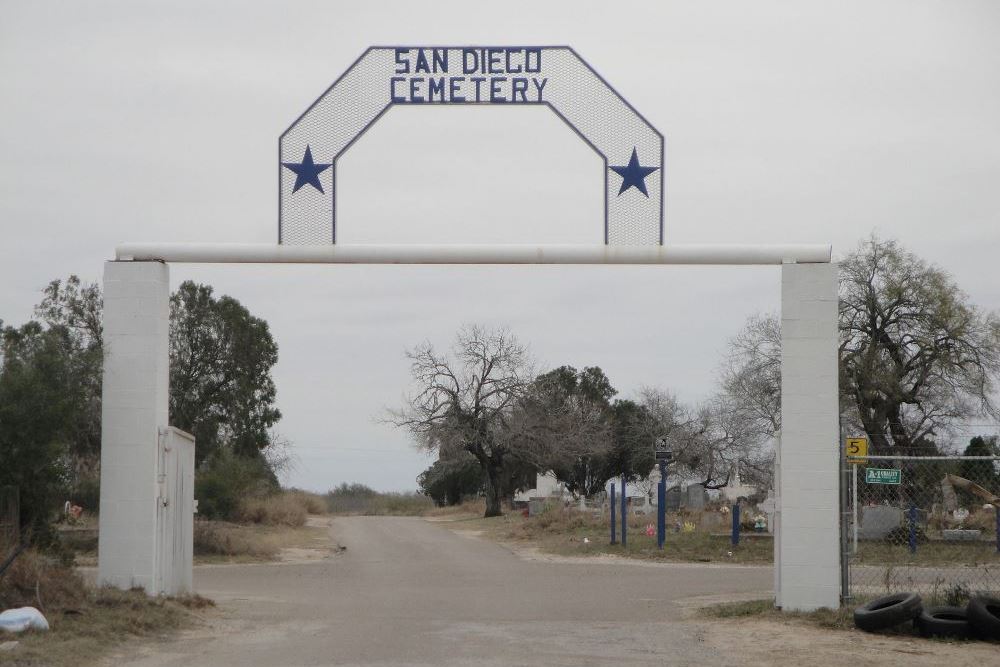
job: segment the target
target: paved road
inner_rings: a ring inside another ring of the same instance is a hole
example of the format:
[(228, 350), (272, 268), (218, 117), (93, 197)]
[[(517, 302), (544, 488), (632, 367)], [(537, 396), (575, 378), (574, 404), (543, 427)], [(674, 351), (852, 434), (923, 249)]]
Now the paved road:
[(700, 640), (698, 623), (685, 620), (679, 600), (696, 596), (770, 591), (771, 569), (688, 565), (641, 566), (632, 564), (529, 561), (492, 542), (459, 535), (438, 524), (400, 517), (338, 517), (332, 528), (336, 540), (348, 548), (343, 554), (317, 563), (195, 568), (195, 589), (218, 601), (223, 619), (210, 629), (189, 633), (177, 641), (150, 646), (138, 654), (114, 656), (112, 663), (151, 667), (314, 665), (712, 665), (733, 664)]

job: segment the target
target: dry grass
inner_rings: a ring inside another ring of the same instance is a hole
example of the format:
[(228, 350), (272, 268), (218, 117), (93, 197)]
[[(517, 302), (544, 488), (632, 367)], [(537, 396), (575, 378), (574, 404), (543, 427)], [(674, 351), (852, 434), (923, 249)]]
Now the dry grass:
[[(303, 551), (321, 558), (337, 549), (331, 541), (328, 528), (321, 519), (308, 525), (295, 527), (283, 525), (249, 524), (236, 524), (224, 522), (200, 520), (195, 522), (195, 563), (242, 563), (274, 561), (286, 557), (301, 557)], [(298, 556), (293, 556), (291, 552), (298, 552)]]
[(241, 502), (236, 518), (237, 522), (298, 527), (305, 525), (308, 516), (329, 514), (327, 499), (321, 495), (297, 489), (288, 489), (275, 494), (262, 497), (248, 498)]
[(720, 604), (702, 608), (698, 612), (703, 616), (722, 619), (741, 617), (753, 617), (784, 621), (791, 619), (803, 621), (815, 626), (828, 629), (843, 630), (850, 630), (854, 629), (853, 618), (853, 609), (849, 607), (843, 607), (836, 609), (823, 608), (812, 612), (783, 612), (775, 607), (773, 598)]
[(434, 508), (433, 501), (428, 497), (415, 492), (398, 493), (394, 492), (387, 493), (379, 492), (360, 484), (343, 484), (326, 494), (325, 499), (330, 513), (345, 515), (371, 515), (420, 516)]
[(87, 600), (88, 590), (81, 576), (72, 569), (34, 551), (29, 550), (24, 552), (18, 557), (0, 580), (0, 609), (27, 606), (39, 608), (44, 613), (50, 610), (57, 611), (80, 608)]
[(162, 636), (193, 623), (195, 619), (193, 611), (213, 606), (213, 602), (199, 596), (188, 596), (181, 598), (151, 598), (140, 590), (95, 589), (87, 586), (77, 573), (40, 554), (31, 551), (24, 553), (0, 581), (0, 608), (33, 606), (41, 610), (50, 624), (50, 632), (27, 631), (16, 636), (17, 646), (12, 650), (0, 653), (0, 664), (31, 667), (44, 665), (58, 667), (84, 664), (96, 660), (115, 646), (133, 637)]
[(241, 503), (237, 517), (240, 522), (270, 525), (280, 525), (296, 527), (305, 525), (308, 512), (299, 496), (285, 493), (281, 493), (261, 498), (253, 498), (245, 500)]
[(432, 507), (423, 514), (429, 517), (452, 517), (463, 516), (482, 517), (485, 512), (485, 499), (481, 498), (477, 498), (464, 501), (459, 505), (439, 507)]
[(325, 497), (323, 495), (307, 491), (292, 488), (282, 492), (287, 496), (292, 498), (303, 507), (308, 514), (313, 515), (320, 515), (327, 514), (329, 511)]
[(254, 560), (274, 560), (279, 552), (279, 547), (256, 530), (245, 526), (223, 522), (197, 520), (194, 525), (194, 552), (196, 557), (212, 556), (233, 557)]
[(655, 535), (646, 535), (645, 528), (656, 521), (654, 517), (630, 516), (627, 546), (610, 544), (609, 517), (605, 514), (554, 506), (529, 519), (517, 513), (489, 519), (473, 518), (459, 515), (453, 520), (461, 520), (463, 530), (480, 530), (487, 536), (500, 541), (510, 541), (528, 544), (548, 553), (573, 556), (614, 555), (648, 560), (758, 564), (771, 563), (773, 556), (773, 544), (771, 540), (757, 537), (744, 537), (739, 545), (733, 547), (728, 535), (717, 535), (705, 531), (675, 532), (668, 530), (663, 551), (657, 548)]
[(997, 551), (995, 542), (978, 541), (960, 542), (948, 542), (937, 540), (930, 540), (918, 543), (916, 553), (911, 554), (907, 544), (894, 544), (887, 541), (871, 541), (859, 541), (859, 551), (856, 557), (856, 562), (868, 565), (890, 565), (898, 567), (913, 566), (1000, 566), (1000, 555)]

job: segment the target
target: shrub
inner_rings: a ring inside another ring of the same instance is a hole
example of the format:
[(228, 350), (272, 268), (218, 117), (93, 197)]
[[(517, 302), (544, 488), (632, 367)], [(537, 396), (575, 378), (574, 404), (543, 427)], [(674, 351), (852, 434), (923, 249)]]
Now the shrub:
[(0, 580), (0, 609), (26, 606), (41, 607), (45, 612), (71, 610), (77, 610), (85, 604), (88, 598), (88, 590), (82, 577), (70, 567), (64, 565), (52, 558), (33, 550), (27, 550), (20, 555), (8, 569)]
[(410, 516), (419, 515), (433, 508), (433, 502), (430, 498), (414, 492), (394, 493), (380, 493), (362, 484), (350, 484), (344, 483), (327, 493), (326, 498), (328, 508), (331, 513), (339, 514), (386, 515), (401, 515)]
[(972, 593), (967, 585), (963, 582), (956, 582), (944, 590), (944, 596), (945, 604), (949, 606), (965, 606), (970, 600)]
[(370, 513), (403, 516), (418, 516), (434, 507), (433, 501), (424, 495), (412, 492), (390, 493), (380, 494), (380, 501)]
[(326, 494), (328, 510), (332, 513), (341, 514), (362, 513), (371, 503), (373, 499), (377, 496), (377, 492), (365, 485), (356, 483), (352, 484), (343, 483)]
[(284, 492), (286, 495), (291, 497), (302, 506), (307, 513), (316, 515), (328, 513), (329, 509), (325, 497), (319, 494), (297, 489), (290, 489)]
[(239, 521), (253, 523), (271, 525), (282, 525), (295, 527), (304, 526), (307, 516), (307, 510), (299, 497), (285, 493), (281, 493), (262, 498), (253, 498), (242, 501), (236, 517)]
[(226, 451), (220, 451), (210, 459), (197, 471), (195, 485), (195, 496), (198, 501), (198, 511), (201, 516), (212, 519), (232, 520), (238, 518), (242, 503), (248, 499), (259, 498), (274, 493), (277, 489), (272, 473), (263, 459), (256, 457), (240, 457)]
[(99, 513), (100, 485), (100, 479), (98, 474), (94, 476), (87, 476), (79, 478), (69, 493), (69, 500), (83, 508), (88, 513), (95, 515)]

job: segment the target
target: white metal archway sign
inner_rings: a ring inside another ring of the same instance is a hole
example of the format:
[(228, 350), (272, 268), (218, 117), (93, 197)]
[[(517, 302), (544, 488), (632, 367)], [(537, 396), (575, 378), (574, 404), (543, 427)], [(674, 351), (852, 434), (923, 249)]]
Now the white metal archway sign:
[(279, 151), (279, 243), (293, 245), (327, 245), (337, 242), (337, 162), (352, 145), (392, 107), (412, 105), (545, 105), (565, 122), (604, 160), (604, 240), (606, 245), (647, 245), (663, 243), (664, 137), (569, 46), (438, 47), (374, 46), (365, 51), (281, 136)]
[[(781, 266), (782, 338), (782, 429), (776, 464), (775, 596), (779, 605), (790, 610), (809, 610), (839, 604), (839, 521), (838, 322), (837, 272), (829, 245), (663, 245), (663, 137), (569, 47), (371, 47), (281, 136), (279, 245), (142, 243), (122, 244), (105, 267), (103, 324), (105, 353), (102, 394), (101, 498), (98, 582), (125, 588), (141, 586), (154, 593), (179, 593), (190, 589), (191, 551), (177, 552), (173, 544), (190, 545), (189, 518), (170, 522), (185, 512), (168, 512), (171, 465), (167, 465), (167, 444), (159, 437), (169, 425), (169, 263), (526, 264), (614, 264), (619, 265), (732, 264)], [(336, 175), (338, 158), (391, 107), (415, 104), (544, 104), (573, 128), (604, 160), (605, 232), (602, 245), (336, 245)], [(183, 536), (176, 541), (164, 537), (171, 526)], [(189, 500), (192, 486), (180, 482)]]

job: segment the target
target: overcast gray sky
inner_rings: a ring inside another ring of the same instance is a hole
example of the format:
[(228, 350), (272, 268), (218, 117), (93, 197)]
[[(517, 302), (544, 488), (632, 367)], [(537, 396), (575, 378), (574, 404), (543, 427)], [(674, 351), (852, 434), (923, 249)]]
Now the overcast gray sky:
[[(277, 136), (371, 44), (570, 44), (666, 137), (666, 241), (681, 243), (831, 242), (843, 254), (874, 229), (949, 270), (977, 304), (1000, 309), (1000, 2), (886, 2), (387, 2), (0, 2), (0, 318), (11, 324), (26, 320), (47, 281), (74, 273), (94, 281), (121, 241), (277, 242)], [(725, 341), (754, 312), (778, 309), (777, 268), (262, 266), (173, 265), (172, 284), (191, 279), (212, 284), (268, 321), (281, 349), (275, 373), (283, 434), (292, 441), (298, 462), (288, 481), (318, 491), (352, 480), (387, 490), (411, 489), (428, 460), (414, 452), (405, 434), (373, 422), (384, 407), (398, 404), (409, 383), (404, 349), (426, 339), (445, 346), (464, 321), (506, 325), (527, 342), (542, 365), (601, 365), (625, 397), (647, 384), (665, 387), (692, 401), (708, 395)], [(359, 141), (339, 162), (338, 240), (342, 242), (600, 242), (603, 222), (601, 162), (566, 126), (544, 108), (396, 108)]]

